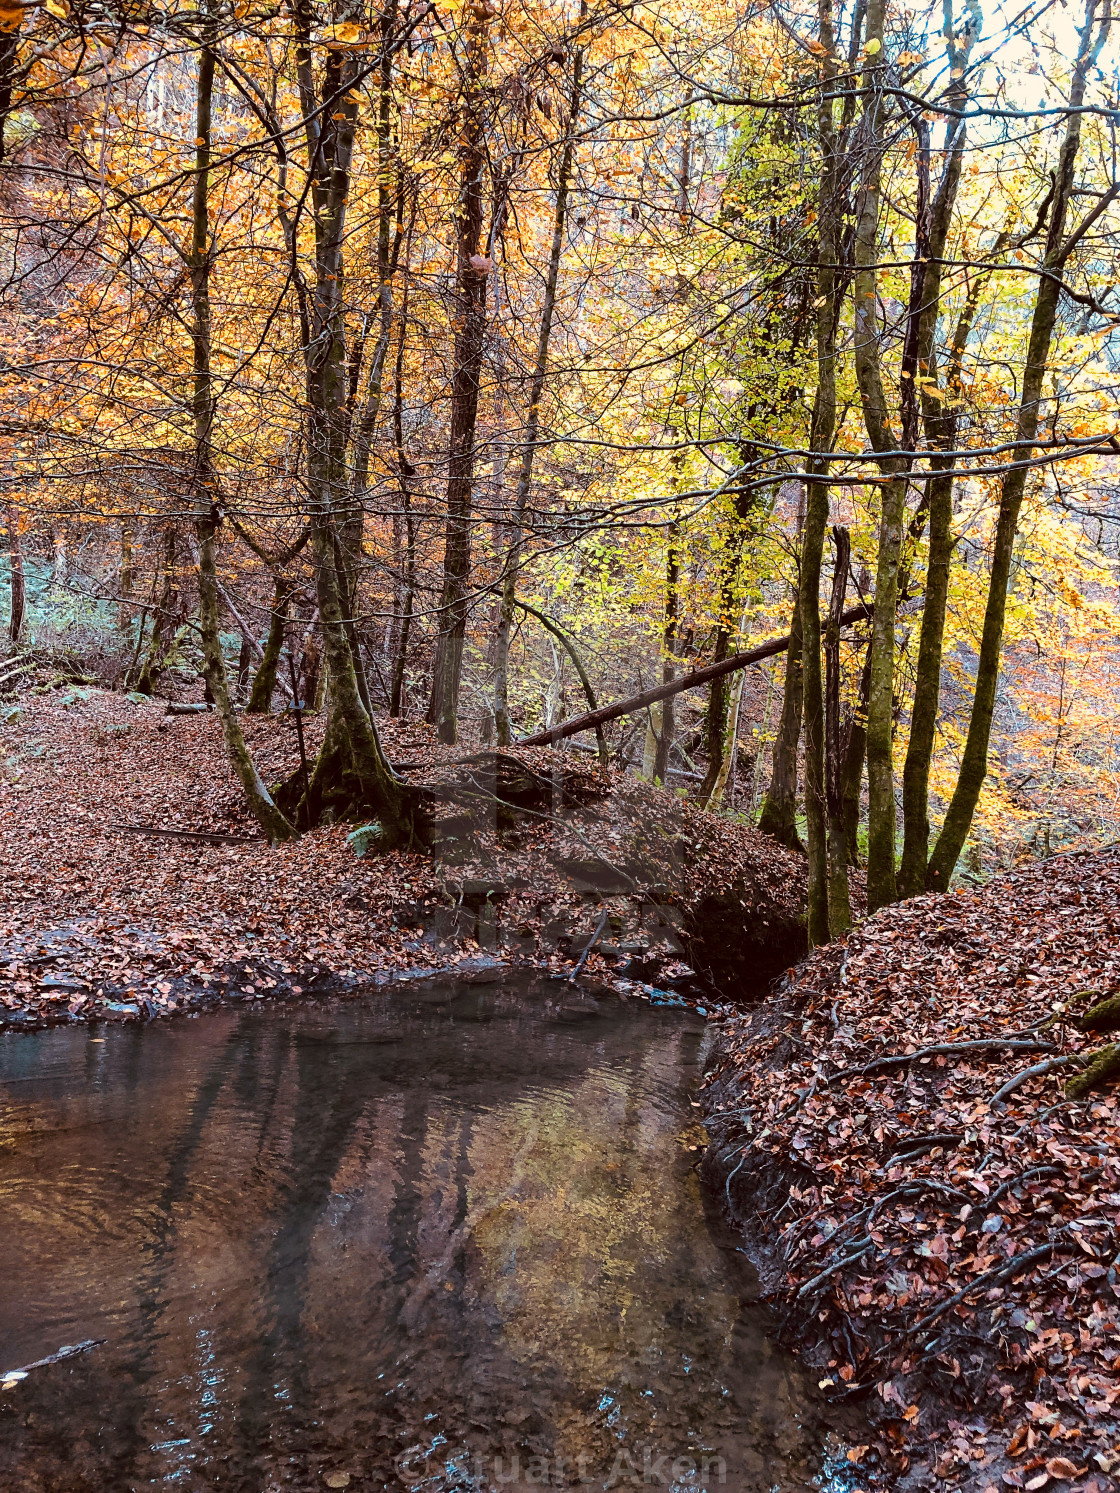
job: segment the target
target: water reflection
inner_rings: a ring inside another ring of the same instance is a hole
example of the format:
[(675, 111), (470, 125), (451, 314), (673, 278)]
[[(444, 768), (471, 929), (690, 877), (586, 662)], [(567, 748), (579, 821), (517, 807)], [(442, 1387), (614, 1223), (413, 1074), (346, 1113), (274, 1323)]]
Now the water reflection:
[(31, 1493), (100, 1493), (156, 1487), (265, 1493), (282, 1489), (476, 1490), (560, 1486), (797, 1490), (808, 1486), (824, 1434), (797, 1370), (758, 1330), (730, 1256), (712, 1241), (692, 1165), (697, 1137), (690, 1103), (706, 1035), (698, 1019), (579, 996), (568, 987), (432, 985), (358, 1004), (291, 1010), (231, 1010), (182, 1024), (110, 1029), (99, 1044), (84, 1031), (50, 1031), (0, 1042), (0, 1369), (32, 1362), (77, 1339), (106, 1338), (103, 1347), (41, 1370), (0, 1395), (0, 1489)]

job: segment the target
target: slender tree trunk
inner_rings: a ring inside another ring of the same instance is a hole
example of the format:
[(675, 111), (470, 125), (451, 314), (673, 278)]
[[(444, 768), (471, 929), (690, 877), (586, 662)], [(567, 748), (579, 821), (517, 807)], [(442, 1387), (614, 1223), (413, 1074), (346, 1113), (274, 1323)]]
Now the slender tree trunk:
[(558, 170), (552, 235), (547, 266), (538, 343), (529, 396), (525, 432), (515, 498), (512, 533), (503, 571), (500, 611), (495, 635), (492, 701), (497, 746), (508, 746), (512, 740), (509, 713), (509, 651), (514, 619), (517, 581), (524, 548), (524, 518), (532, 486), (532, 474), (540, 428), (540, 409), (547, 373), (551, 332), (554, 319), (575, 145), (575, 130), (581, 102), (583, 49), (575, 50), (567, 114), (567, 127)]
[[(907, 482), (904, 465), (899, 458), (883, 457), (879, 464), (884, 475), (881, 494), (867, 735), (868, 805), (868, 905), (871, 912), (895, 899), (896, 891), (895, 860), (896, 811), (893, 766), (895, 640), (899, 569)], [(865, 45), (873, 58), (865, 65), (864, 152), (855, 240), (854, 319), (853, 351), (865, 425), (873, 449), (879, 453), (896, 449), (897, 439), (889, 420), (881, 372), (878, 328), (879, 306), (877, 266), (882, 154), (884, 0), (867, 0)]]
[(486, 318), (486, 288), (490, 262), (481, 252), (485, 157), (483, 145), (483, 81), (487, 44), (487, 17), (475, 17), (468, 23), (460, 132), (461, 187), (456, 223), (457, 276), (443, 580), (428, 718), (437, 728), (441, 741), (455, 743), (458, 733), (458, 709), (469, 595), (476, 426)]
[[(664, 614), (662, 637), (662, 684), (671, 683), (675, 676), (673, 654), (675, 650), (679, 605), (679, 553), (676, 546), (676, 525), (670, 528), (669, 544), (666, 557), (666, 572)], [(673, 698), (662, 701), (661, 716), (653, 765), (653, 780), (662, 784), (667, 783), (670, 754), (675, 734), (675, 711)]]
[[(927, 880), (930, 889), (947, 889), (966, 840), (988, 769), (988, 750), (999, 675), (1008, 586), (1027, 472), (1026, 465), (1015, 465), (1003, 478), (971, 716), (956, 787), (929, 863)], [(1017, 428), (1019, 462), (1026, 463), (1038, 431), (1045, 376), (1058, 311), (1064, 267), (1080, 234), (1066, 235), (1066, 224), (1075, 178), (1087, 77), (1103, 46), (1112, 15), (1107, 0), (1098, 26), (1099, 0), (1087, 0), (1071, 85), (1065, 133), (1057, 164), (1043, 266), (1047, 273), (1039, 278), (1023, 377)]]
[(134, 535), (131, 519), (125, 518), (121, 520), (120, 535), (120, 554), (121, 558), (118, 591), (121, 599), (118, 606), (118, 624), (122, 629), (127, 627), (133, 610), (128, 601), (132, 594), (133, 584), (133, 549)]
[[(929, 547), (913, 706), (902, 783), (904, 838), (898, 874), (898, 894), (906, 898), (925, 890), (930, 831), (928, 811), (929, 776), (940, 700), (941, 662), (953, 543), (951, 534), (953, 478), (939, 474), (927, 481), (924, 506), (928, 509)], [(936, 471), (951, 468), (954, 460), (937, 452), (956, 448), (961, 366), (985, 275), (975, 275), (968, 289), (949, 354), (948, 386), (943, 396), (937, 389), (936, 333), (940, 308), (943, 260), (960, 181), (966, 130), (964, 119), (950, 123), (946, 147), (947, 157), (931, 212), (928, 255), (918, 327), (917, 381), (927, 442), (932, 449), (930, 464)], [(952, 78), (964, 80), (971, 51), (981, 29), (983, 17), (974, 3), (958, 36), (948, 24), (945, 33)], [(968, 98), (967, 86), (960, 80), (951, 89), (953, 105), (962, 109)], [(919, 534), (911, 524), (915, 543)]]
[[(403, 542), (397, 579), (397, 593), (400, 600), (399, 619), (392, 658), (389, 713), (393, 718), (401, 716), (405, 696), (404, 687), (416, 589), (416, 523), (412, 511), (409, 478), (413, 470), (404, 450), (403, 421), (403, 369), (408, 320), (410, 282), (406, 277), (402, 298), (399, 334), (394, 369), (393, 414), (393, 430), (398, 479), (400, 529)], [(411, 250), (411, 225), (407, 244)]]
[(858, 839), (863, 771), (866, 753), (866, 734), (867, 712), (870, 689), (872, 649), (868, 638), (854, 710), (848, 723), (845, 735), (841, 781), (846, 848), (849, 866), (859, 866), (859, 843)]
[[(312, 10), (301, 0), (295, 0), (296, 72), (304, 118), (314, 224), (315, 284), (305, 353), (307, 369), (309, 513), (319, 615), (329, 697), (328, 721), (307, 791), (298, 777), (287, 782), (281, 802), (299, 823), (315, 823), (324, 817), (376, 816), (383, 847), (413, 839), (415, 800), (388, 765), (360, 689), (348, 621), (352, 621), (346, 584), (339, 565), (338, 521), (347, 508), (347, 470), (348, 394), (343, 256), (358, 113), (357, 79), (366, 62), (364, 56), (342, 46), (327, 49), (321, 99), (316, 97), (311, 61)], [(347, 5), (337, 19), (350, 20), (354, 7)], [(391, 44), (383, 33), (382, 48)]]
[(840, 715), (840, 619), (843, 613), (850, 559), (850, 540), (847, 528), (833, 527), (835, 560), (825, 643), (826, 680), (825, 695), (825, 766), (828, 842), (829, 888), (829, 927), (833, 937), (842, 936), (852, 924), (848, 879), (849, 861), (843, 791), (843, 757)]
[(273, 843), (291, 838), (294, 829), (276, 806), (253, 761), (232, 705), (220, 639), (219, 600), (215, 553), (219, 508), (212, 454), (214, 403), (211, 373), (211, 343), (209, 197), (212, 101), (215, 64), (213, 49), (214, 21), (205, 17), (203, 45), (199, 55), (196, 101), (196, 149), (190, 266), (192, 300), (194, 475), (199, 563), (200, 626), (207, 684), (218, 712), (229, 758), (242, 786), (248, 806), (268, 839)]
[(786, 652), (782, 705), (773, 753), (771, 779), (757, 827), (789, 848), (799, 851), (805, 850), (797, 831), (796, 812), (798, 748), (801, 731), (803, 698), (802, 629), (799, 586), (793, 588), (789, 642)]
[(833, 88), (837, 71), (832, 0), (819, 0), (818, 11), (822, 52), (818, 130), (822, 156), (816, 313), (817, 390), (813, 410), (805, 517), (799, 584), (803, 655), (805, 754), (805, 798), (808, 864), (808, 931), (810, 946), (825, 944), (830, 938), (828, 827), (825, 775), (825, 730), (820, 611), (820, 585), (824, 540), (829, 514), (829, 488), (826, 479), (836, 424), (836, 267), (838, 256), (837, 213), (838, 193)]
[[(739, 611), (738, 594), (745, 539), (745, 524), (751, 500), (737, 496), (734, 509), (734, 526), (722, 558), (720, 569), (719, 606), (712, 660), (717, 663), (728, 656), (735, 622)], [(714, 807), (712, 801), (716, 785), (722, 777), (723, 756), (732, 688), (731, 681), (724, 676), (712, 682), (704, 720), (705, 747), (709, 763), (697, 797), (703, 806)]]
[(18, 509), (10, 498), (6, 505), (10, 574), (10, 599), (9, 636), (12, 643), (17, 644), (21, 638), (26, 609), (26, 591)]
[(270, 616), (269, 629), (260, 663), (253, 684), (247, 708), (249, 713), (269, 713), (277, 681), (278, 668), (283, 647), (288, 616), (291, 588), (288, 582), (278, 576), (276, 581), (275, 598)]

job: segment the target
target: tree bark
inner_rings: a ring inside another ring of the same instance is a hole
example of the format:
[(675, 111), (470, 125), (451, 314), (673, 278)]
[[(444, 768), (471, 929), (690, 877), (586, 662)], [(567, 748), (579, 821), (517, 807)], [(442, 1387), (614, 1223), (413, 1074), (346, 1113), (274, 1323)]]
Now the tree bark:
[[(929, 525), (929, 551), (910, 730), (902, 777), (904, 837), (896, 887), (901, 898), (924, 891), (929, 849), (928, 785), (940, 699), (942, 652), (953, 542), (951, 533), (953, 478), (937, 475), (928, 481), (925, 496)], [(950, 350), (948, 386), (943, 396), (937, 389), (936, 331), (939, 318), (944, 255), (960, 180), (966, 130), (964, 119), (950, 123), (946, 145), (947, 158), (931, 213), (928, 256), (918, 326), (917, 383), (927, 443), (932, 449), (930, 464), (935, 470), (951, 468), (953, 459), (937, 453), (955, 449), (958, 433), (961, 365), (985, 276), (976, 276), (969, 287)], [(952, 78), (965, 78), (970, 53), (982, 27), (982, 14), (973, 0), (967, 21), (957, 35), (948, 17), (944, 31)], [(954, 105), (960, 109), (968, 101), (967, 87), (960, 81), (949, 89)]]
[(773, 753), (771, 779), (757, 827), (787, 847), (800, 852), (804, 851), (796, 826), (797, 758), (801, 730), (803, 699), (803, 671), (802, 628), (799, 587), (795, 584), (792, 597), (791, 628), (787, 641), (784, 681), (782, 706)]
[(220, 638), (219, 599), (215, 554), (219, 507), (212, 453), (214, 401), (211, 371), (211, 342), (209, 197), (215, 24), (208, 12), (204, 17), (203, 44), (199, 56), (196, 97), (196, 148), (192, 216), (192, 239), (189, 263), (192, 301), (194, 480), (199, 561), (200, 626), (207, 684), (217, 709), (227, 752), (244, 791), (248, 807), (271, 843), (291, 839), (295, 830), (275, 804), (257, 770), (233, 708)]
[(473, 12), (467, 26), (460, 139), (460, 196), (456, 224), (457, 276), (443, 578), (428, 720), (437, 727), (440, 740), (453, 745), (458, 736), (458, 709), (469, 594), (475, 442), (485, 327), (488, 262), (481, 252), (485, 155), (483, 145), (483, 83), (489, 18)]
[(19, 529), (19, 513), (15, 504), (10, 498), (6, 505), (10, 575), (10, 613), (8, 630), (11, 643), (16, 644), (20, 641), (26, 612), (26, 592), (21, 539)]
[(509, 652), (515, 607), (517, 580), (523, 556), (525, 514), (532, 486), (532, 475), (540, 427), (540, 412), (548, 366), (550, 340), (555, 311), (569, 195), (575, 150), (575, 129), (581, 103), (583, 48), (575, 49), (567, 113), (567, 128), (558, 169), (552, 236), (549, 253), (535, 363), (530, 387), (524, 439), (515, 498), (512, 533), (503, 571), (500, 609), (495, 636), (492, 700), (496, 744), (500, 747), (511, 743), (509, 711)]
[(842, 936), (852, 924), (848, 879), (849, 860), (843, 790), (843, 759), (840, 717), (840, 627), (850, 562), (850, 538), (846, 528), (835, 526), (832, 531), (835, 550), (835, 560), (825, 645), (826, 682), (825, 695), (825, 780), (827, 816), (829, 884), (829, 929), (833, 937)]
[[(902, 460), (886, 456), (878, 462), (883, 476), (878, 546), (867, 735), (868, 814), (868, 904), (870, 912), (896, 899), (895, 853), (896, 815), (893, 763), (895, 641), (898, 581), (907, 480)], [(877, 322), (879, 314), (877, 265), (879, 212), (881, 199), (884, 0), (867, 0), (865, 49), (874, 47), (864, 73), (864, 149), (855, 237), (854, 326), (853, 351), (864, 421), (872, 448), (878, 453), (897, 449), (897, 439), (889, 420), (881, 372)]]
[[(828, 826), (825, 774), (825, 734), (820, 611), (820, 586), (824, 539), (830, 510), (828, 482), (821, 480), (808, 483), (799, 583), (803, 660), (805, 755), (805, 798), (808, 868), (808, 932), (810, 947), (827, 943), (830, 937)], [(808, 476), (824, 479), (828, 473), (836, 423), (836, 288), (838, 187), (833, 92), (837, 71), (832, 0), (818, 0), (819, 35), (822, 59), (818, 109), (818, 136), (822, 157), (820, 189), (816, 321), (817, 386), (811, 425)], [(846, 885), (846, 864), (839, 871)]]
[(283, 648), (290, 601), (291, 588), (288, 582), (278, 576), (276, 583), (274, 603), (270, 616), (269, 629), (260, 663), (253, 683), (247, 708), (249, 713), (269, 714), (276, 685), (280, 658)]
[[(679, 602), (678, 590), (679, 578), (679, 556), (675, 540), (676, 524), (670, 527), (666, 563), (664, 618), (662, 636), (662, 685), (670, 684), (676, 676), (673, 655), (675, 649)], [(667, 781), (670, 754), (675, 734), (675, 712), (673, 706), (673, 695), (663, 697), (660, 721), (653, 764), (653, 781), (663, 784)]]
[[(347, 464), (348, 394), (343, 253), (358, 114), (358, 95), (353, 86), (365, 60), (347, 45), (328, 48), (321, 99), (316, 97), (311, 62), (312, 12), (304, 0), (295, 0), (296, 71), (304, 120), (314, 222), (314, 289), (305, 351), (309, 421), (307, 460), (310, 522), (321, 633), (328, 680), (329, 715), (323, 742), (307, 790), (298, 774), (286, 783), (280, 803), (301, 826), (327, 817), (348, 818), (371, 815), (380, 823), (383, 848), (414, 839), (416, 806), (414, 797), (389, 767), (359, 686), (348, 624), (350, 614), (345, 579), (339, 569), (338, 521), (347, 508)], [(351, 19), (349, 5), (338, 20)], [(392, 44), (382, 35), (382, 48)]]

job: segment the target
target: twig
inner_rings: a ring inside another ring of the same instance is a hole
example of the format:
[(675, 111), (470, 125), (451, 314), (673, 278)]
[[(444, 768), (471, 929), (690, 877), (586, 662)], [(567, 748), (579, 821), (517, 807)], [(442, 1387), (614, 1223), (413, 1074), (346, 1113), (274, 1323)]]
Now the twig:
[(1032, 1078), (1044, 1075), (1056, 1069), (1076, 1063), (1084, 1063), (1084, 1054), (1068, 1054), (1052, 1058), (1031, 1066), (1011, 1078), (1001, 1086), (988, 1102), (991, 1108), (1002, 1103), (1006, 1097)]
[(599, 938), (607, 921), (608, 915), (608, 909), (604, 907), (592, 936), (581, 954), (578, 962), (569, 977), (570, 981), (574, 982), (578, 976), (589, 954)]
[(104, 1344), (108, 1340), (103, 1338), (83, 1340), (76, 1344), (62, 1346), (57, 1352), (18, 1368), (0, 1372), (0, 1381), (6, 1384), (10, 1381), (24, 1378), (33, 1370), (53, 1365)]
[(831, 1085), (843, 1079), (862, 1076), (894, 1067), (908, 1065), (928, 1056), (947, 1055), (971, 1051), (1053, 1051), (1053, 1044), (1007, 1038), (1003, 1039), (978, 1039), (957, 1043), (936, 1044), (921, 1048), (912, 1053), (880, 1057), (861, 1067), (841, 1070), (831, 1076), (827, 1082)]
[(858, 1242), (858, 1247), (829, 1266), (803, 1285), (797, 1293), (797, 1299), (801, 1299), (808, 1294), (818, 1285), (835, 1273), (860, 1258), (873, 1248), (873, 1241), (869, 1237), (863, 1241)]

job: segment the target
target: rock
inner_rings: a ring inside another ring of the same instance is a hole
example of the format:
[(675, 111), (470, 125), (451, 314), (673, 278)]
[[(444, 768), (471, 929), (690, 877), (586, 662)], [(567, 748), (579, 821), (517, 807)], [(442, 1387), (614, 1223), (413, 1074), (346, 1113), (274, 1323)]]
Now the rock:
[(140, 1014), (138, 1005), (131, 1003), (123, 1002), (105, 1001), (102, 1008), (111, 1015), (126, 1017), (134, 1017)]
[(596, 858), (569, 858), (558, 861), (559, 867), (578, 889), (593, 891), (601, 895), (617, 895), (634, 890), (636, 880), (623, 869), (612, 866)]
[(83, 992), (85, 987), (72, 976), (63, 975), (45, 975), (38, 981), (40, 990), (44, 991), (67, 992)]
[(507, 884), (486, 878), (465, 878), (458, 888), (461, 899), (465, 904), (470, 905), (488, 900), (495, 901), (507, 899), (511, 893)]

